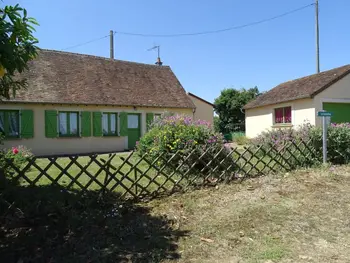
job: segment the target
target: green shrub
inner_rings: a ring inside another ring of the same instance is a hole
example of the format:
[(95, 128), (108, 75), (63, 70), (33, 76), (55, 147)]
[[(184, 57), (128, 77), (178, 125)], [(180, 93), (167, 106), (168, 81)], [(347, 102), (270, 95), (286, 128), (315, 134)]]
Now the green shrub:
[(224, 139), (228, 142), (232, 142), (232, 133), (227, 133), (229, 134), (224, 134)]
[[(346, 164), (350, 163), (350, 123), (343, 123), (341, 124), (333, 124), (328, 128), (327, 139), (328, 161), (334, 164)], [(313, 142), (313, 144), (319, 156), (322, 156), (323, 147), (322, 132), (322, 128), (315, 128), (310, 132)]]
[[(217, 166), (219, 161), (221, 161), (228, 153), (228, 149), (224, 148), (214, 161), (212, 157), (224, 147), (223, 140), (223, 136), (212, 129), (210, 123), (200, 120), (194, 121), (189, 117), (182, 115), (175, 115), (173, 116), (163, 116), (152, 124), (149, 131), (138, 141), (137, 150), (140, 155), (147, 154), (152, 161), (161, 155), (167, 160), (171, 160), (170, 165), (175, 168), (182, 164), (182, 170), (186, 170), (193, 164), (198, 163), (191, 169), (191, 174), (197, 174), (201, 172), (205, 173), (209, 170), (204, 167), (210, 162), (213, 166)], [(183, 157), (190, 155), (188, 154), (193, 151), (190, 157), (183, 165)], [(224, 169), (224, 164), (222, 164), (219, 169), (215, 170), (219, 173)], [(178, 151), (182, 153), (175, 157), (172, 155)], [(163, 162), (161, 158), (158, 163), (160, 167)], [(202, 155), (201, 161), (198, 162), (200, 156)], [(206, 150), (208, 153), (202, 156)]]
[(249, 140), (250, 141), (245, 135), (245, 133), (241, 132), (239, 133), (233, 133), (232, 137), (232, 141), (239, 145), (244, 145), (249, 144)]

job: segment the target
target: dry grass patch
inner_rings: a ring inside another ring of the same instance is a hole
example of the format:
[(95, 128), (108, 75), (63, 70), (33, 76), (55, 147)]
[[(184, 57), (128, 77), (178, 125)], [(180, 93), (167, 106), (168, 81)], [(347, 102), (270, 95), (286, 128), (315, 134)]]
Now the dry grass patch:
[(138, 204), (121, 200), (118, 193), (103, 197), (90, 190), (84, 197), (71, 192), (67, 192), (54, 185), (46, 185), (31, 187), (16, 184), (12, 185), (6, 180), (0, 182), (0, 254), (3, 262), (101, 262), (146, 263), (165, 262), (231, 263), (280, 262), (288, 263), (301, 262), (331, 262), (344, 263), (350, 260), (350, 166), (299, 171), (284, 175), (263, 177), (209, 189), (204, 189)]
[(350, 254), (350, 167), (341, 167), (299, 171), (281, 176), (272, 176), (248, 180), (240, 184), (220, 186), (216, 189), (205, 189), (154, 201), (149, 204), (153, 209), (155, 215), (164, 214), (173, 221), (173, 228), (189, 231), (189, 235), (180, 239), (178, 250), (181, 256), (178, 262), (349, 262)]

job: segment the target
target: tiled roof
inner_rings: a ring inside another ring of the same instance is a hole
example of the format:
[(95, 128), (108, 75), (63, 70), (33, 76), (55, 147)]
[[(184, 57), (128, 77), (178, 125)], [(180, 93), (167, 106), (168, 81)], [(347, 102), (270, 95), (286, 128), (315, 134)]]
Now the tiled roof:
[(319, 73), (283, 83), (274, 88), (267, 92), (259, 96), (253, 101), (250, 102), (243, 108), (248, 109), (290, 101), (298, 99), (311, 98), (329, 87), (336, 82), (344, 77), (350, 73), (350, 65), (346, 65), (341, 67)]
[(38, 57), (29, 63), (29, 71), (23, 72), (23, 77), (27, 79), (28, 85), (28, 89), (19, 91), (16, 96), (12, 101), (34, 103), (52, 103), (102, 105), (133, 106), (139, 106), (175, 108), (196, 108), (177, 78), (168, 66), (160, 66), (115, 60), (94, 56), (48, 50), (40, 50)]

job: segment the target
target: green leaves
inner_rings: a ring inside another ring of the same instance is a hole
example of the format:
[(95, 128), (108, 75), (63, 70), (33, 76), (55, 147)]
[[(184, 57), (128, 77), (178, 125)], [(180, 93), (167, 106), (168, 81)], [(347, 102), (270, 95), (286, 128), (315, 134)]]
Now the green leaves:
[(27, 69), (27, 63), (36, 57), (37, 53), (37, 47), (35, 46), (39, 41), (32, 35), (35, 30), (34, 26), (38, 26), (37, 21), (33, 18), (27, 17), (27, 10), (17, 5), (13, 6), (5, 6), (4, 8), (0, 8), (0, 15), (2, 19), (0, 19), (0, 67), (5, 69), (6, 71), (5, 75), (0, 78), (0, 99), (9, 99), (15, 95), (17, 90), (26, 87), (26, 80), (15, 78), (16, 73), (20, 73)]
[(254, 87), (255, 88), (237, 90), (232, 88), (222, 90), (220, 96), (215, 100), (214, 105), (215, 111), (219, 116), (219, 124), (218, 124), (220, 132), (226, 133), (233, 132), (236, 124), (245, 122), (245, 114), (243, 108), (248, 102), (256, 98), (260, 94), (258, 88)]

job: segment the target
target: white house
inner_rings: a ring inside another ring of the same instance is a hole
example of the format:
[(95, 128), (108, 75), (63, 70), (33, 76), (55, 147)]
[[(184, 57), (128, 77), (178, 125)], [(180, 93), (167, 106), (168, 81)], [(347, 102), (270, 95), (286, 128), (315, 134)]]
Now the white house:
[(264, 131), (272, 129), (290, 127), (296, 127), (306, 122), (306, 121), (317, 126), (321, 125), (321, 118), (317, 117), (317, 111), (324, 110), (332, 112), (331, 122), (337, 123), (344, 122), (350, 122), (350, 65), (340, 67), (319, 73), (283, 83), (269, 91), (261, 95), (255, 100), (249, 103), (244, 107), (246, 114), (246, 135), (251, 138), (255, 137)]

